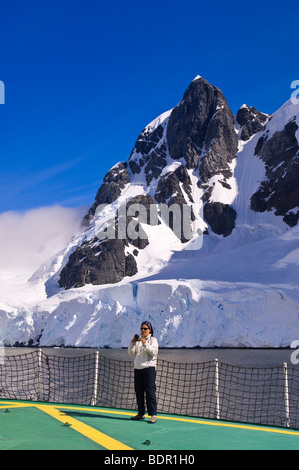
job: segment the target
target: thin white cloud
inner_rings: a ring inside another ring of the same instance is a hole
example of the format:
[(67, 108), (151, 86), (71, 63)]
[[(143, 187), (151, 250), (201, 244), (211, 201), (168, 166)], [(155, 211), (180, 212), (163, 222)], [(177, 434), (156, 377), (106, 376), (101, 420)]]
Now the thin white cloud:
[(25, 280), (33, 274), (35, 270), (66, 246), (66, 245), (79, 230), (82, 218), (86, 211), (86, 208), (67, 208), (59, 206), (53, 206), (36, 209), (21, 213), (12, 211), (0, 214), (0, 280), (16, 279), (21, 280)]

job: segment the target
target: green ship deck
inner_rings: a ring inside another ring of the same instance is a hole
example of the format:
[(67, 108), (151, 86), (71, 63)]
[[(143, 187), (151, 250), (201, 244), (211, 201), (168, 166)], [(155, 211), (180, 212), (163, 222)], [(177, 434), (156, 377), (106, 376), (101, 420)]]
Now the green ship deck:
[(136, 422), (129, 419), (135, 412), (123, 410), (108, 408), (34, 402), (10, 401), (0, 400), (0, 450), (76, 450), (143, 451), (216, 450), (299, 450), (299, 430), (244, 424), (174, 415), (160, 414), (156, 424), (149, 424), (146, 417), (144, 421)]

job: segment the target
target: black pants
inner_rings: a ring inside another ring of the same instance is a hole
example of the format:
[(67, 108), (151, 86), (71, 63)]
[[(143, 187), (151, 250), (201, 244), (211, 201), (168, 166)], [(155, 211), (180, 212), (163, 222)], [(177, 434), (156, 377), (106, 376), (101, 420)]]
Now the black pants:
[(138, 407), (138, 415), (145, 415), (145, 395), (148, 414), (152, 416), (157, 414), (156, 386), (156, 367), (151, 367), (143, 369), (134, 369), (135, 389)]

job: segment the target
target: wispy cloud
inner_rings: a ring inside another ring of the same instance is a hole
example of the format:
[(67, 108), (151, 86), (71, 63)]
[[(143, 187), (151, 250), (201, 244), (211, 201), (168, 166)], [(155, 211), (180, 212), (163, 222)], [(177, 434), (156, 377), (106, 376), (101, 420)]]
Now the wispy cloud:
[(43, 264), (65, 247), (66, 245), (79, 230), (82, 219), (85, 212), (85, 208), (79, 208), (73, 209), (56, 206), (51, 207), (45, 207), (25, 212), (16, 212), (12, 211), (0, 214), (0, 279), (3, 280), (11, 279), (26, 280)]

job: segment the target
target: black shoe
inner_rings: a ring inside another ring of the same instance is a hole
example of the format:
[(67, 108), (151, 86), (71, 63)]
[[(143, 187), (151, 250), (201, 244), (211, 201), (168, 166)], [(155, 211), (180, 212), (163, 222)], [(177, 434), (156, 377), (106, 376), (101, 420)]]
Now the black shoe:
[(130, 418), (132, 420), (137, 420), (135, 421), (142, 420), (143, 420), (145, 416), (143, 415), (141, 415), (137, 414), (137, 415)]

